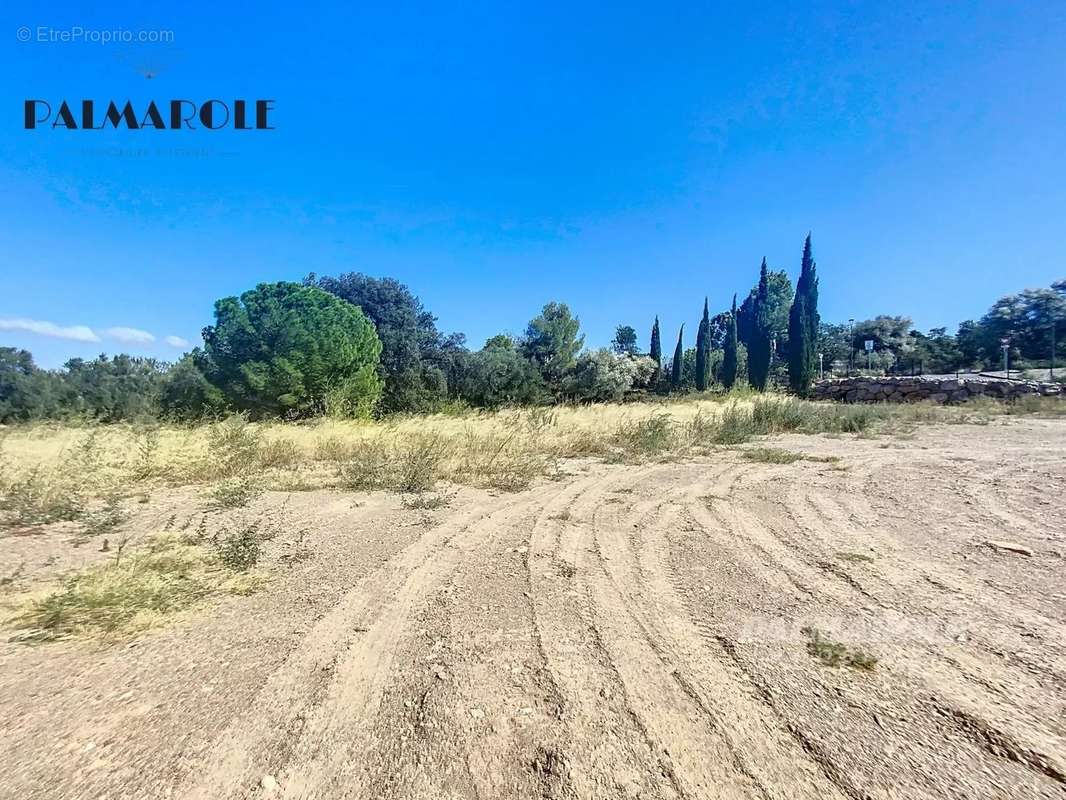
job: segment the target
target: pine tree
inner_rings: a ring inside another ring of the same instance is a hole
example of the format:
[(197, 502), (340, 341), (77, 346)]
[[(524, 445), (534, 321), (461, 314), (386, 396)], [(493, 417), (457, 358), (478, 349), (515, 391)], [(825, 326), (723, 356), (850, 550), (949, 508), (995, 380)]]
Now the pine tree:
[(819, 318), (817, 309), (818, 293), (818, 282), (815, 263), (812, 256), (811, 237), (808, 233), (804, 247), (800, 274), (796, 287), (795, 297), (789, 313), (789, 378), (792, 391), (801, 396), (806, 395), (814, 378), (816, 367)]
[(696, 371), (695, 378), (697, 391), (705, 391), (708, 384), (708, 365), (709, 355), (710, 321), (707, 298), (705, 297), (703, 315), (698, 328), (696, 348)]
[(753, 328), (749, 347), (748, 360), (749, 380), (753, 388), (761, 392), (765, 390), (769, 375), (771, 348), (771, 338), (768, 302), (769, 298), (769, 283), (767, 263), (765, 257), (761, 264), (760, 277), (753, 308)]
[(656, 371), (651, 384), (655, 385), (661, 376), (662, 362), (662, 356), (659, 321), (657, 315), (651, 330), (649, 356), (654, 360), (656, 367)]
[(673, 358), (671, 378), (671, 385), (676, 390), (680, 388), (682, 382), (683, 370), (683, 331), (684, 327), (683, 323), (679, 331), (678, 339)]
[(738, 356), (737, 351), (738, 343), (736, 295), (734, 293), (724, 347), (724, 353), (722, 367), (722, 383), (727, 390), (731, 389), (736, 383), (738, 370)]

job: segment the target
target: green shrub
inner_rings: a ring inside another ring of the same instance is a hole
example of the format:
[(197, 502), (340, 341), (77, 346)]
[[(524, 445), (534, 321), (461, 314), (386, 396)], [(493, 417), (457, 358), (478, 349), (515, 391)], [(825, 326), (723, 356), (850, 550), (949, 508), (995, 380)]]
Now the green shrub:
[(214, 543), (215, 553), (222, 564), (233, 571), (242, 572), (246, 571), (257, 564), (261, 555), (261, 536), (256, 523), (231, 532), (224, 532), (216, 536)]

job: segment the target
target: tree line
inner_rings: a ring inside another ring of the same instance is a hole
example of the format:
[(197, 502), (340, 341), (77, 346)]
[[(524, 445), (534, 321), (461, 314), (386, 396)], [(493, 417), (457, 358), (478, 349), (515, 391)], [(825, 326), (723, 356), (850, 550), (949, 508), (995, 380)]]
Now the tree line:
[(997, 366), (1005, 339), (1016, 366), (1050, 359), (1052, 338), (1060, 359), (1066, 350), (1066, 280), (999, 299), (981, 319), (963, 322), (954, 335), (941, 328), (919, 333), (906, 316), (884, 316), (830, 325), (819, 320), (817, 271), (809, 235), (804, 243), (795, 287), (787, 274), (762, 261), (757, 282), (739, 304), (734, 294), (728, 307), (714, 314), (706, 296), (691, 347), (681, 324), (671, 356), (664, 358), (660, 319), (654, 316), (645, 350), (635, 327), (619, 324), (609, 348), (585, 349), (580, 322), (565, 303), (548, 302), (519, 335), (497, 334), (473, 351), (462, 333), (441, 333), (435, 318), (406, 286), (395, 280), (354, 273), (267, 284), (215, 302), (214, 323), (203, 330), (203, 344), (172, 364), (122, 354), (90, 360), (72, 359), (59, 370), (40, 370), (27, 351), (0, 347), (0, 423), (83, 416), (110, 422), (156, 417), (191, 419), (237, 411), (256, 417), (301, 418), (327, 414), (358, 417), (439, 411), (456, 404), (487, 408), (526, 404), (616, 401), (639, 395), (727, 390), (742, 384), (759, 391), (774, 387), (804, 395), (823, 368), (826, 374), (868, 369), (881, 372), (941, 372)]

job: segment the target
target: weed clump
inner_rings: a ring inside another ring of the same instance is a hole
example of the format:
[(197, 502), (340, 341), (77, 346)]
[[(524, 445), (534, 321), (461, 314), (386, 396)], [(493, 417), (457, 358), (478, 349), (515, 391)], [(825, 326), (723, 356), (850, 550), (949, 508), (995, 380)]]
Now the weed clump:
[(211, 426), (208, 433), (209, 462), (207, 466), (207, 471), (217, 477), (226, 478), (238, 475), (245, 475), (258, 470), (261, 462), (261, 434), (248, 420), (245, 415), (235, 415)]
[(642, 420), (626, 421), (619, 425), (613, 436), (613, 444), (619, 449), (621, 457), (625, 459), (638, 459), (658, 456), (670, 450), (676, 442), (676, 432), (671, 416), (665, 413), (656, 413)]
[(874, 557), (866, 554), (846, 551), (839, 551), (836, 555), (839, 560), (857, 563), (871, 563), (875, 560)]
[(261, 542), (263, 538), (256, 523), (238, 528), (236, 531), (223, 531), (215, 536), (213, 542), (215, 553), (220, 563), (229, 569), (238, 572), (245, 572), (258, 563), (262, 552)]
[(360, 440), (358, 444), (353, 445), (351, 457), (339, 467), (339, 476), (346, 487), (358, 490), (388, 490), (406, 493), (419, 493), (431, 490), (436, 484), (446, 452), (446, 443), (442, 438), (432, 435), (421, 435), (390, 441), (382, 437)]
[(85, 511), (87, 501), (82, 488), (76, 484), (66, 481), (63, 474), (49, 473), (38, 465), (23, 474), (5, 482), (0, 498), (0, 511), (4, 512), (8, 523), (15, 525), (36, 525), (59, 521), (70, 521), (78, 519)]
[(255, 474), (246, 474), (226, 478), (208, 492), (213, 507), (221, 509), (243, 507), (263, 493), (263, 485)]
[(827, 639), (822, 634), (817, 628), (808, 626), (803, 628), (801, 632), (808, 638), (806, 648), (809, 654), (827, 666), (834, 667), (844, 666), (865, 671), (871, 671), (877, 666), (877, 658), (862, 650), (850, 648), (844, 644)]
[(741, 456), (747, 460), (763, 463), (782, 464), (790, 464), (800, 460), (835, 464), (841, 460), (836, 456), (818, 456), (776, 448), (756, 447), (741, 451)]
[(121, 547), (115, 557), (67, 578), (53, 591), (28, 601), (10, 622), (21, 631), (17, 638), (26, 642), (42, 642), (89, 635), (120, 636), (135, 633), (159, 624), (163, 618), (186, 609), (214, 594), (222, 592), (243, 593), (252, 585), (247, 578), (236, 576), (207, 548), (189, 543), (174, 535), (163, 535), (151, 539), (144, 548), (124, 555)]

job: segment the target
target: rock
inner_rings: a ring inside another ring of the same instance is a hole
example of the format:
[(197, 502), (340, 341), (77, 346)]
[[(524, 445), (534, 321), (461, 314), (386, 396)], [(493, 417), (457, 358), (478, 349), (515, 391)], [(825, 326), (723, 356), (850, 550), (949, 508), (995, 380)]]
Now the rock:
[(997, 541), (989, 540), (984, 543), (993, 549), (1012, 552), (1027, 556), (1032, 556), (1033, 552), (1031, 549), (1018, 544), (1004, 541)]
[(947, 379), (916, 377), (870, 377), (823, 381), (815, 384), (811, 396), (820, 400), (866, 403), (873, 402), (916, 402), (924, 400), (939, 404), (954, 403), (964, 401), (974, 396), (988, 396), (1009, 401), (1019, 397), (1039, 395), (1053, 397), (1064, 397), (1066, 390), (1059, 384), (1028, 381), (987, 379)]
[(265, 793), (273, 793), (278, 787), (278, 783), (274, 776), (268, 774), (261, 777), (260, 785)]

